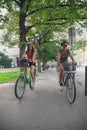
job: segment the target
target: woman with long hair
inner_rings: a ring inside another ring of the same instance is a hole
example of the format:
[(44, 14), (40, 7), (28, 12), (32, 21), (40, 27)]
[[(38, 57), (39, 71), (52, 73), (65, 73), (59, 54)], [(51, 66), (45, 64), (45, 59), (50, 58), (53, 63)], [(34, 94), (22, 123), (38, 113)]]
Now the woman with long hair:
[[(32, 61), (30, 65), (29, 64), (30, 69), (30, 73), (32, 78), (32, 88), (35, 84), (34, 72), (34, 68), (36, 64), (36, 49), (33, 43), (29, 43), (27, 46), (27, 49), (24, 54), (23, 57), (27, 57), (28, 59)], [(26, 75), (28, 75), (27, 69), (28, 69), (26, 66), (25, 71)]]

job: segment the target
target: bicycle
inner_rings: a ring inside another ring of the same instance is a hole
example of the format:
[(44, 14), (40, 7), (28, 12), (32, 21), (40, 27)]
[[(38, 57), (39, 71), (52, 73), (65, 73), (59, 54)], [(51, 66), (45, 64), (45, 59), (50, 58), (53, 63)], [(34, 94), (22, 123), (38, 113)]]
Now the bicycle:
[(32, 62), (33, 64), (33, 62), (26, 58), (22, 58), (19, 60), (19, 64), (21, 68), (20, 75), (17, 79), (15, 85), (15, 96), (19, 99), (21, 99), (23, 96), (25, 91), (26, 85), (27, 84), (29, 84), (30, 89), (32, 90), (33, 88), (31, 84), (32, 80), (30, 73), (29, 73), (28, 77), (29, 75), (28, 79), (26, 74), (25, 71), (25, 67), (28, 67)]
[(64, 75), (63, 82), (66, 90), (65, 93), (66, 91), (66, 96), (70, 104), (74, 103), (76, 98), (76, 88), (75, 79), (76, 67), (76, 63), (69, 63), (65, 65), (64, 66)]

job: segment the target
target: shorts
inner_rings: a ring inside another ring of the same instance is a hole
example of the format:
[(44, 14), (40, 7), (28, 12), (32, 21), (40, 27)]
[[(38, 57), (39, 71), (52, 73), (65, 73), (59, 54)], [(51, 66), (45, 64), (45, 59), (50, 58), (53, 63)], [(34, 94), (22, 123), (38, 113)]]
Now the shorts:
[(64, 70), (68, 70), (67, 71), (69, 70), (68, 61), (66, 61), (62, 63), (62, 64), (64, 68)]
[(31, 67), (32, 65), (36, 67), (36, 63), (32, 62), (28, 64), (30, 65), (27, 67)]
[[(69, 70), (68, 61), (64, 61), (66, 62), (60, 63), (63, 65), (64, 69), (65, 70)], [(58, 64), (57, 69), (59, 72), (60, 70), (59, 65)]]

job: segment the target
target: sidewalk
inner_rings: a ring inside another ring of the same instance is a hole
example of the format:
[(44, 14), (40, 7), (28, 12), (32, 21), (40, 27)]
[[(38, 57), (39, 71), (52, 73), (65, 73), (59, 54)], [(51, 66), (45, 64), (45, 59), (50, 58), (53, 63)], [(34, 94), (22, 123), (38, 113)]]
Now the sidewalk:
[(84, 78), (82, 73), (78, 72), (76, 75), (76, 81), (77, 95), (75, 103), (71, 105), (68, 102), (65, 95), (64, 91), (60, 91), (58, 81), (58, 75), (56, 70), (54, 69), (50, 69), (43, 72), (39, 73), (39, 76), (36, 76), (36, 85), (33, 91), (28, 88), (27, 86), (23, 99), (21, 100), (16, 99), (15, 95), (14, 94), (14, 83), (6, 86), (6, 84), (4, 84), (4, 87), (1, 87), (0, 90), (0, 130), (47, 130), (87, 130), (87, 96), (84, 96), (84, 83), (80, 84), (79, 81), (81, 82), (85, 82), (83, 80)]

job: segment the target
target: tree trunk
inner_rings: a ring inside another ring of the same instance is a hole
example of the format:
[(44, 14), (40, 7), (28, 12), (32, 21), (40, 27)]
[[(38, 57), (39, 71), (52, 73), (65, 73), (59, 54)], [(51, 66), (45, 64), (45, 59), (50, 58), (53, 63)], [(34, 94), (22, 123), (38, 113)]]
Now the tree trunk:
[(38, 72), (41, 72), (41, 66), (40, 59), (38, 59)]
[[(25, 45), (26, 39), (26, 32), (25, 23), (26, 13), (23, 12), (23, 5), (24, 1), (22, 0), (21, 3), (20, 9), (19, 22), (19, 29), (20, 35), (19, 40), (20, 44), (19, 42), (20, 52), (20, 59), (23, 55), (25, 50), (26, 44)], [(20, 71), (24, 71), (24, 67), (20, 67)]]
[(21, 3), (20, 10), (19, 23), (19, 27), (20, 37), (19, 41), (20, 39), (20, 56), (21, 58), (24, 53), (26, 44), (25, 45), (26, 39), (26, 32), (25, 23), (26, 13), (23, 12), (23, 3)]
[(43, 59), (43, 69), (45, 72), (46, 68), (46, 62), (44, 58)]

